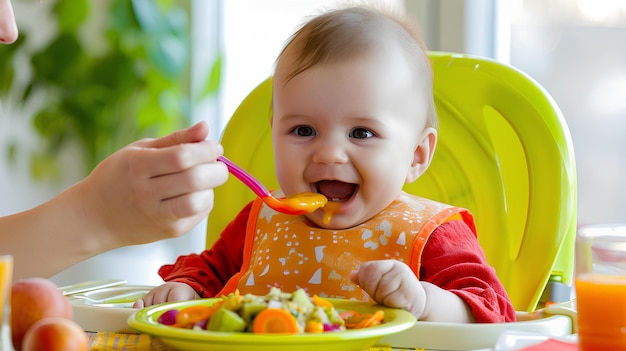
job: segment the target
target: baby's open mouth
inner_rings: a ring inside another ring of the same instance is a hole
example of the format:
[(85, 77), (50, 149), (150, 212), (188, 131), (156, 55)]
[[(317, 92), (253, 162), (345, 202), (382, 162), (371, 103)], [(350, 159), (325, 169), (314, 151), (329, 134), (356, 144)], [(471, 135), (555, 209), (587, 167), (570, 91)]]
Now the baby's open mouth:
[(344, 202), (349, 200), (354, 194), (358, 187), (357, 184), (342, 182), (343, 181), (327, 180), (323, 180), (325, 181), (320, 181), (315, 184), (317, 192), (327, 197), (329, 201)]

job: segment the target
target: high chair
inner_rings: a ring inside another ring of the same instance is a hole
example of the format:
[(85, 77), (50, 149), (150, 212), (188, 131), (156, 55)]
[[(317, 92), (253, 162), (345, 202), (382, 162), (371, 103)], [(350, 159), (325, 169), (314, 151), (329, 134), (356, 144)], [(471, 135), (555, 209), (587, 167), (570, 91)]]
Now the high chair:
[[(541, 301), (568, 300), (574, 265), (573, 247), (576, 228), (576, 178), (573, 149), (569, 131), (558, 107), (547, 92), (535, 81), (515, 68), (485, 58), (431, 51), (430, 56), (434, 73), (434, 95), (440, 122), (439, 139), (431, 166), (416, 182), (404, 186), (407, 192), (469, 209), (475, 215), (479, 241), (487, 257), (507, 291), (520, 319), (532, 320), (514, 323), (459, 325), (443, 323), (447, 332), (442, 332), (441, 323), (418, 322), (413, 334), (401, 335), (388, 341), (394, 346), (457, 350), (484, 347), (501, 331), (511, 328), (560, 335), (573, 333), (574, 324), (570, 317), (559, 315), (547, 318), (533, 312)], [(225, 129), (221, 140), (226, 156), (260, 179), (269, 188), (278, 188), (274, 171), (270, 124), (271, 78), (252, 91), (235, 112)], [(231, 176), (226, 184), (215, 189), (215, 206), (208, 219), (207, 248), (212, 244), (226, 225), (255, 195)], [(455, 331), (477, 341), (471, 345), (441, 347), (443, 342), (454, 343)], [(565, 290), (565, 298), (554, 293)], [(437, 330), (441, 337), (436, 339)]]

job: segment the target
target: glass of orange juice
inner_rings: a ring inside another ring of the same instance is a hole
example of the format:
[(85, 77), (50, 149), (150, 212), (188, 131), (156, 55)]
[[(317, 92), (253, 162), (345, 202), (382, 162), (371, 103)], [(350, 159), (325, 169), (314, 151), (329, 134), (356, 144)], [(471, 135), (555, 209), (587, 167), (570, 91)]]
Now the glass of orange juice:
[(10, 255), (0, 255), (0, 307), (1, 311), (0, 316), (0, 351), (6, 351), (13, 350), (12, 345), (10, 329), (10, 293), (12, 284), (13, 262), (13, 257)]
[(575, 286), (577, 305), (579, 350), (584, 351), (626, 351), (626, 224), (606, 224), (604, 225), (592, 225), (579, 228), (576, 240), (576, 271)]

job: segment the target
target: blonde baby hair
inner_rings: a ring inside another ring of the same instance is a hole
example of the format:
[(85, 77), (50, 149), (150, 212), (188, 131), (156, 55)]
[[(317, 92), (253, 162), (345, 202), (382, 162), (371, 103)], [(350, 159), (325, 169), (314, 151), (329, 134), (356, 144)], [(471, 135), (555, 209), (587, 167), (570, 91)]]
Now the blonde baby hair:
[(426, 127), (438, 128), (438, 124), (433, 95), (433, 73), (427, 53), (427, 49), (415, 22), (406, 16), (402, 16), (390, 10), (370, 4), (361, 4), (329, 10), (310, 19), (287, 40), (286, 44), (277, 59), (277, 66), (287, 51), (293, 52), (290, 56), (294, 58), (287, 70), (284, 79), (285, 83), (301, 73), (316, 66), (339, 62), (380, 50), (383, 44), (395, 40), (405, 52), (409, 60), (413, 65), (413, 73), (422, 84), (428, 106)]

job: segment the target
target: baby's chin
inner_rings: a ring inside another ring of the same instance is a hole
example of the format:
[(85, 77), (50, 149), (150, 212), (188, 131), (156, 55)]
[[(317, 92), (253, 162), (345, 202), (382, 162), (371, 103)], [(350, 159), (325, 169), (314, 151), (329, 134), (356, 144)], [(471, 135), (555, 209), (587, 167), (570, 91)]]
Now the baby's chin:
[(362, 218), (356, 219), (350, 216), (345, 214), (341, 214), (333, 215), (329, 221), (324, 221), (324, 213), (322, 210), (318, 210), (312, 214), (304, 215), (314, 224), (320, 228), (332, 230), (338, 230), (347, 229), (361, 224), (368, 219), (363, 220)]

